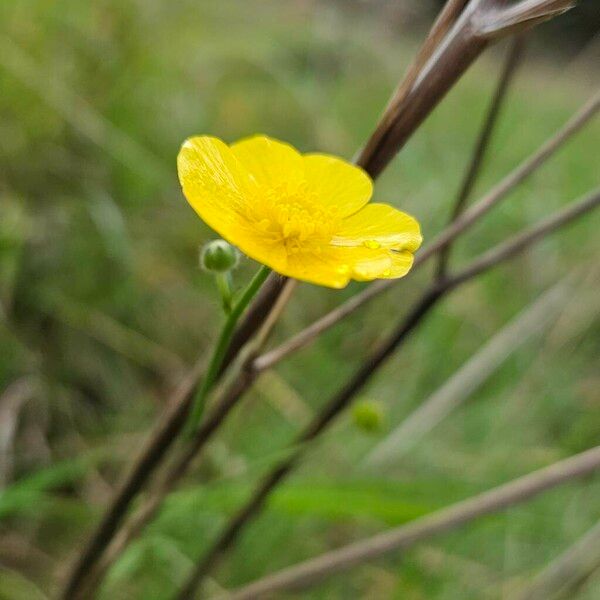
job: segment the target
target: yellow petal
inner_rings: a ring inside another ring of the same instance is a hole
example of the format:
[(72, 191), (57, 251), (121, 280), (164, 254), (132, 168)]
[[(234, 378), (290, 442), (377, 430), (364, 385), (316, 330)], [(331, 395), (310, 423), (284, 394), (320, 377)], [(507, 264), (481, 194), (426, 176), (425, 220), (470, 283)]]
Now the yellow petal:
[(185, 197), (197, 213), (208, 225), (233, 244), (237, 245), (236, 237), (240, 228), (247, 227), (245, 216), (246, 200), (252, 183), (246, 170), (233, 154), (228, 146), (217, 138), (206, 136), (189, 138), (184, 142), (177, 159), (178, 173)]
[(413, 261), (413, 256), (409, 251), (398, 252), (384, 248), (374, 249), (363, 247), (339, 247), (327, 246), (317, 251), (297, 253), (288, 257), (288, 261), (284, 271), (280, 271), (285, 275), (315, 284), (336, 288), (345, 287), (351, 279), (359, 281), (371, 281), (375, 279), (390, 279), (402, 277), (409, 271)]
[(269, 267), (278, 273), (288, 275), (288, 255), (285, 246), (277, 241), (275, 242), (262, 232), (250, 226), (237, 228), (235, 239), (229, 241), (240, 249), (244, 254), (260, 263)]
[(306, 180), (310, 189), (317, 197), (319, 204), (334, 210), (338, 217), (346, 217), (360, 210), (370, 199), (373, 187), (370, 177), (360, 168), (335, 157), (322, 154), (306, 154), (304, 158)]
[(259, 185), (269, 186), (274, 188), (283, 184), (296, 186), (304, 180), (304, 165), (302, 157), (298, 151), (290, 145), (262, 135), (258, 135), (241, 140), (231, 145), (231, 151), (244, 166)]
[(339, 261), (345, 261), (350, 266), (352, 279), (359, 281), (370, 281), (380, 278), (386, 278), (390, 276), (392, 272), (392, 259), (388, 250), (376, 250), (357, 247), (351, 248), (339, 248)]
[(405, 276), (410, 270), (414, 261), (414, 255), (408, 251), (395, 251), (390, 251), (390, 256), (392, 260), (391, 272), (386, 275), (382, 275), (381, 278), (394, 279)]
[(290, 277), (318, 285), (340, 289), (346, 286), (350, 280), (351, 276), (351, 269), (346, 265), (340, 263), (332, 256), (322, 252), (305, 252), (289, 256), (287, 268), (283, 274)]
[(411, 216), (396, 209), (390, 205), (371, 203), (355, 214), (343, 220), (332, 242), (335, 246), (364, 246), (374, 249), (381, 247), (412, 252), (416, 251), (421, 243), (422, 239), (418, 222)]

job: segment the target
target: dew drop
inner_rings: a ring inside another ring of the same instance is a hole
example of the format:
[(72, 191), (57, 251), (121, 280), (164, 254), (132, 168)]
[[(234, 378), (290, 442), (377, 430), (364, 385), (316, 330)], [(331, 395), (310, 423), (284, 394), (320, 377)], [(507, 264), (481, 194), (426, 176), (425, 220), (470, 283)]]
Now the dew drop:
[(364, 242), (364, 246), (365, 246), (370, 249), (377, 249), (381, 247), (381, 244), (378, 242), (374, 240), (368, 240)]

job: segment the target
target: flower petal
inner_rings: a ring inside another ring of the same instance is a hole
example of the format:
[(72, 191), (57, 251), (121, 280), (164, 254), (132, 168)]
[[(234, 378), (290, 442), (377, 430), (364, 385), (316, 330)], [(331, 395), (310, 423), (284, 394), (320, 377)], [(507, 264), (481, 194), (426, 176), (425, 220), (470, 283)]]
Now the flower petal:
[(374, 249), (380, 247), (413, 252), (419, 248), (422, 238), (418, 222), (411, 216), (396, 209), (390, 205), (371, 203), (355, 214), (343, 220), (340, 224), (340, 228), (331, 244), (338, 246), (359, 246), (363, 245)]
[(252, 183), (245, 168), (237, 159), (226, 144), (217, 138), (206, 136), (197, 136), (185, 141), (178, 155), (177, 162), (179, 178), (185, 197), (197, 213), (208, 225), (231, 243), (236, 244), (236, 237), (240, 227), (247, 226), (244, 212), (246, 201)]
[(389, 250), (374, 250), (366, 248), (355, 247), (339, 249), (339, 260), (350, 267), (350, 277), (358, 281), (371, 281), (375, 279), (388, 277), (391, 273), (392, 267), (392, 261)]
[(301, 252), (289, 256), (287, 264), (284, 270), (279, 272), (290, 277), (329, 287), (340, 288), (345, 287), (351, 279), (359, 281), (371, 281), (375, 279), (392, 279), (402, 277), (409, 271), (413, 261), (413, 255), (407, 251), (399, 252), (383, 248), (375, 249), (364, 247), (338, 247), (328, 246), (317, 251), (309, 252)]
[(373, 186), (370, 177), (360, 168), (333, 156), (322, 154), (306, 154), (304, 158), (306, 180), (312, 192), (316, 194), (319, 202), (325, 207), (335, 210), (338, 217), (342, 218), (351, 215), (361, 209), (369, 200), (372, 194)]
[(391, 272), (387, 275), (381, 278), (394, 279), (405, 276), (410, 270), (414, 261), (414, 255), (409, 251), (395, 251), (393, 250), (389, 253), (392, 260)]
[(351, 278), (351, 270), (346, 266), (341, 264), (332, 256), (322, 252), (302, 252), (289, 257), (287, 267), (283, 275), (318, 285), (330, 287), (339, 289), (345, 287), (349, 282)]
[(289, 144), (278, 141), (263, 135), (259, 135), (241, 140), (231, 145), (231, 151), (244, 166), (259, 185), (266, 185), (274, 187), (284, 184), (289, 185), (290, 183), (298, 185), (304, 180), (304, 164), (301, 154)]
[(228, 240), (240, 249), (244, 254), (260, 263), (269, 267), (278, 273), (288, 275), (288, 255), (285, 246), (277, 241), (275, 241), (256, 229), (251, 227), (240, 227), (236, 232), (235, 240)]

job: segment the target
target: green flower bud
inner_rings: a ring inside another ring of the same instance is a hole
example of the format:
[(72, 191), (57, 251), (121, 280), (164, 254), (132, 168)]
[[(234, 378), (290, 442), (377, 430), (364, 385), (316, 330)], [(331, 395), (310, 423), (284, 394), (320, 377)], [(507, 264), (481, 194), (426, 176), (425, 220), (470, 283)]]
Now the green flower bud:
[(236, 267), (238, 260), (238, 252), (236, 248), (224, 240), (218, 239), (207, 243), (201, 250), (200, 259), (201, 266), (208, 271), (222, 273), (229, 271)]
[(385, 415), (384, 410), (381, 404), (375, 401), (369, 400), (365, 400), (356, 403), (353, 407), (352, 412), (354, 423), (357, 427), (367, 432), (376, 432), (382, 429), (385, 419)]

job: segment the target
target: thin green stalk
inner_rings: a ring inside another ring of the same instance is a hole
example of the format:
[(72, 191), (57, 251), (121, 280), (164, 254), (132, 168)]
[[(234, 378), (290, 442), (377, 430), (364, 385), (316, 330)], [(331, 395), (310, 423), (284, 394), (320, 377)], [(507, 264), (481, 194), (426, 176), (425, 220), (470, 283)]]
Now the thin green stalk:
[(239, 318), (258, 291), (272, 270), (263, 265), (253, 278), (239, 299), (234, 305), (226, 320), (216, 345), (205, 376), (194, 400), (186, 426), (186, 435), (191, 436), (197, 428), (202, 416), (207, 395), (211, 390), (216, 380), (236, 325)]
[(224, 311), (226, 315), (230, 314), (232, 310), (233, 300), (231, 271), (228, 271), (224, 273), (216, 273), (215, 277), (217, 285), (221, 298)]

